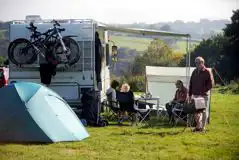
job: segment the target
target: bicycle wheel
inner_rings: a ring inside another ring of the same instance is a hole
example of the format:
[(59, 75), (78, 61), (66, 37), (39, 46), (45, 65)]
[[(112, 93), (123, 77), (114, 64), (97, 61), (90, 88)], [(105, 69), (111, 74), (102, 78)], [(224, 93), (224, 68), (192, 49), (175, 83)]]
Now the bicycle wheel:
[(61, 44), (59, 40), (55, 45), (53, 49), (53, 58), (57, 60), (59, 64), (60, 63), (66, 63), (70, 65), (72, 65), (78, 62), (80, 58), (81, 52), (79, 46), (75, 40), (69, 37), (63, 37), (63, 41), (66, 47), (69, 52), (69, 54), (64, 54), (62, 45)]
[[(13, 41), (9, 44), (8, 51), (8, 57), (12, 63), (14, 63), (16, 65), (29, 64), (33, 64), (37, 59), (37, 54), (35, 52), (34, 48), (30, 45), (30, 41), (26, 39), (22, 38), (20, 38)], [(14, 54), (18, 53), (17, 54), (17, 55)]]

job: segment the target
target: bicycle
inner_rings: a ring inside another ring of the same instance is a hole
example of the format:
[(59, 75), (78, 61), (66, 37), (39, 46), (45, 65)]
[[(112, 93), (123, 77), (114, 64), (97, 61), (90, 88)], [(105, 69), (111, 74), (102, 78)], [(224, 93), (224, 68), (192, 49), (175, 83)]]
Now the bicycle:
[[(18, 38), (11, 42), (8, 48), (8, 56), (9, 58), (12, 62), (13, 63), (17, 65), (28, 64), (32, 64), (37, 60), (37, 56), (39, 55), (45, 58), (47, 62), (51, 63), (52, 59), (57, 61), (58, 64), (61, 63), (72, 65), (79, 61), (80, 57), (80, 50), (79, 46), (75, 40), (71, 37), (78, 37), (76, 36), (66, 36), (62, 37), (60, 33), (66, 30), (64, 29), (66, 28), (56, 28), (60, 26), (60, 24), (55, 20), (53, 20), (53, 29), (48, 29), (46, 32), (42, 33), (37, 31), (37, 27), (35, 26), (34, 26), (33, 22), (30, 23), (30, 27), (26, 27), (28, 30), (32, 32), (32, 35), (30, 36), (30, 40), (29, 40), (25, 38)], [(22, 58), (22, 57), (27, 55), (28, 59), (24, 58), (23, 63), (16, 59), (18, 58)], [(17, 50), (20, 45), (19, 56), (15, 56), (14, 54), (16, 50)], [(71, 55), (75, 55), (74, 59)], [(23, 45), (23, 47), (20, 46)]]

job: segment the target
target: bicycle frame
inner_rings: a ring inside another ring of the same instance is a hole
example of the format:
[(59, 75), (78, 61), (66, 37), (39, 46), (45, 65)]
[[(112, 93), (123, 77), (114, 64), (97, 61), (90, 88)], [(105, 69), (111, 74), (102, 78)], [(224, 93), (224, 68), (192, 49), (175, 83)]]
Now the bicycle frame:
[(51, 33), (47, 36), (43, 42), (45, 45), (49, 40), (51, 38), (55, 36), (53, 35), (57, 35), (63, 48), (64, 54), (67, 50), (64, 43), (62, 39), (62, 37), (58, 29), (58, 27), (57, 29), (54, 24), (54, 27)]
[[(22, 50), (30, 48), (31, 46), (35, 49), (33, 50), (36, 50), (36, 53), (39, 54), (45, 58), (45, 56), (37, 46), (40, 46), (46, 48), (45, 45), (46, 44), (47, 44), (52, 37), (56, 39), (57, 39), (57, 37), (58, 37), (63, 48), (63, 50), (64, 54), (67, 50), (64, 43), (62, 39), (62, 37), (59, 31), (58, 32), (58, 28), (55, 27), (55, 24), (54, 27), (50, 33), (51, 34), (48, 34), (42, 41), (42, 38), (41, 37), (37, 38), (34, 38), (34, 40), (32, 43), (32, 38), (30, 39), (31, 43), (22, 49)], [(53, 35), (57, 35), (58, 36), (56, 37)]]

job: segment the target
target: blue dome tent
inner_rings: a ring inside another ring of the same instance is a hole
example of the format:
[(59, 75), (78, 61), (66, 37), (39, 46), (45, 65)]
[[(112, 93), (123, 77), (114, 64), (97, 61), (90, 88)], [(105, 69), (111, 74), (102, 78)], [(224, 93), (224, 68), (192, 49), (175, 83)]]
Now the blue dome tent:
[(64, 141), (79, 141), (90, 136), (74, 112), (66, 102), (57, 94), (50, 89), (39, 84), (26, 82), (20, 82), (12, 84), (0, 89), (0, 118), (0, 141), (15, 142), (44, 142), (48, 143)]

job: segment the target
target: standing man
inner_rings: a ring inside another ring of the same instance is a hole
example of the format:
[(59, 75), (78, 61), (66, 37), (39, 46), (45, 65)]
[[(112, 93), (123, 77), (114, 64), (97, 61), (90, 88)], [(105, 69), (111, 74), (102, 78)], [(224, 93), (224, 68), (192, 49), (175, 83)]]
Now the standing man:
[(196, 68), (193, 72), (191, 76), (189, 88), (189, 102), (191, 102), (192, 98), (203, 97), (205, 101), (205, 103), (206, 109), (204, 109), (196, 113), (195, 118), (197, 126), (196, 127), (194, 131), (204, 131), (205, 129), (206, 122), (207, 118), (207, 114), (206, 112), (208, 105), (207, 107), (208, 97), (208, 91), (212, 89), (213, 82), (213, 78), (211, 72), (205, 67), (204, 60), (202, 57), (197, 57), (195, 60)]

